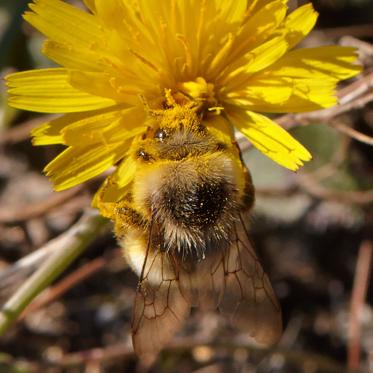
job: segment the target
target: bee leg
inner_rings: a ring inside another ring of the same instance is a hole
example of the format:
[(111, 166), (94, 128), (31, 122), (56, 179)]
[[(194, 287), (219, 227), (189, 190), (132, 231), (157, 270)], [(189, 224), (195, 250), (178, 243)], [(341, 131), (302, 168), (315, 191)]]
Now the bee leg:
[(243, 212), (244, 211), (248, 211), (253, 207), (255, 200), (255, 192), (250, 173), (246, 169), (244, 173), (245, 179), (245, 185), (241, 203), (242, 203)]
[(148, 220), (137, 210), (131, 206), (130, 202), (124, 201), (117, 206), (115, 210), (115, 225), (114, 230), (116, 235), (119, 239), (125, 235), (129, 228), (136, 228), (140, 230), (145, 230), (148, 225)]

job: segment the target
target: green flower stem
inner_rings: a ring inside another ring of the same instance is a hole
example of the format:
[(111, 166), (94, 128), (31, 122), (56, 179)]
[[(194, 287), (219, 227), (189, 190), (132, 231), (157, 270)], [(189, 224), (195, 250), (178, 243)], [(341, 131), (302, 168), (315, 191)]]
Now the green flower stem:
[(10, 326), (32, 300), (66, 269), (69, 264), (73, 262), (108, 225), (108, 221), (100, 216), (96, 211), (88, 210), (82, 217), (70, 230), (48, 243), (47, 245), (54, 245), (53, 253), (41, 265), (37, 271), (31, 276), (25, 282), (16, 292), (4, 305), (0, 311), (0, 335), (4, 334)]

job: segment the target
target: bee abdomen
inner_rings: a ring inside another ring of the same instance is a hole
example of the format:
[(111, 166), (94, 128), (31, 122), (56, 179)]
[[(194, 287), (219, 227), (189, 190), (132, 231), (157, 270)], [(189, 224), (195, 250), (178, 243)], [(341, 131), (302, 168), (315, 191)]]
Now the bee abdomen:
[(206, 228), (215, 224), (227, 208), (230, 198), (230, 191), (227, 183), (219, 180), (214, 182), (202, 182), (194, 184), (187, 189), (177, 187), (164, 189), (164, 205), (172, 220), (179, 225), (186, 227), (191, 227)]

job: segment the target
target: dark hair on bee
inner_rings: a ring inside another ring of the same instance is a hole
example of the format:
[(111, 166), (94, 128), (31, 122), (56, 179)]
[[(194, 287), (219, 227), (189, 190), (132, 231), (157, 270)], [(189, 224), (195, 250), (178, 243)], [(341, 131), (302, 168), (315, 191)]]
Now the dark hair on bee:
[(216, 151), (222, 151), (227, 149), (227, 146), (223, 143), (217, 143), (216, 147)]

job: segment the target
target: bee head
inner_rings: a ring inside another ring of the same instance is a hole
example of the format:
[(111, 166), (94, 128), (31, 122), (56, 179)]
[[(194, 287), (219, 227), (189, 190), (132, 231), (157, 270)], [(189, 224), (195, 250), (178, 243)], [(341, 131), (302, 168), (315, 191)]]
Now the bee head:
[(223, 151), (228, 145), (217, 140), (209, 131), (203, 123), (196, 112), (190, 109), (180, 107), (179, 110), (165, 110), (162, 116), (154, 118), (150, 121), (148, 130), (141, 140), (137, 145), (135, 156), (140, 162), (156, 162), (159, 160), (179, 161), (191, 157), (197, 157), (207, 153)]

